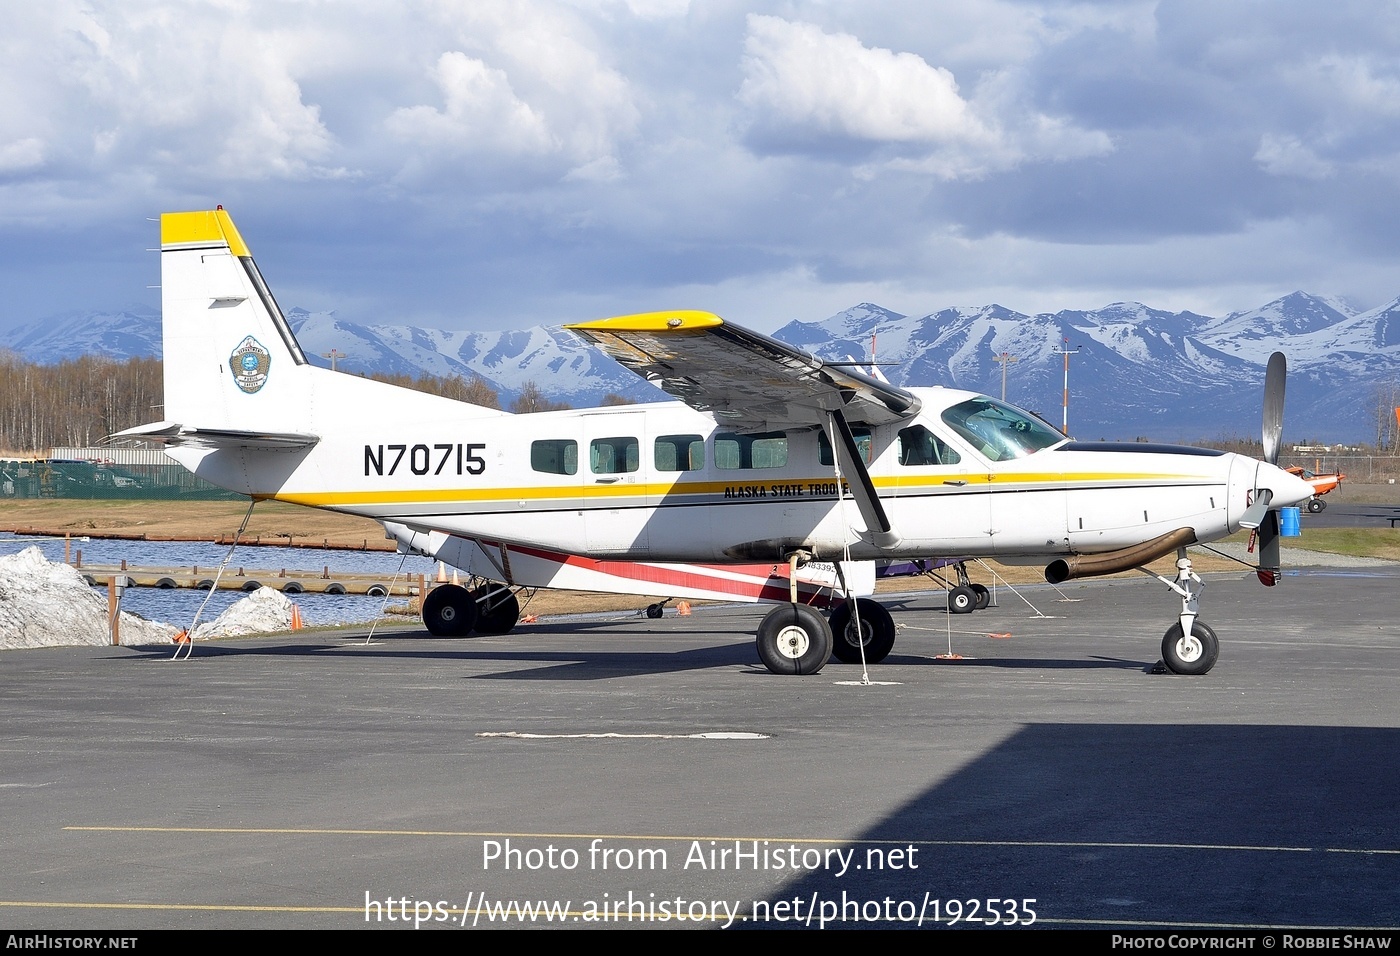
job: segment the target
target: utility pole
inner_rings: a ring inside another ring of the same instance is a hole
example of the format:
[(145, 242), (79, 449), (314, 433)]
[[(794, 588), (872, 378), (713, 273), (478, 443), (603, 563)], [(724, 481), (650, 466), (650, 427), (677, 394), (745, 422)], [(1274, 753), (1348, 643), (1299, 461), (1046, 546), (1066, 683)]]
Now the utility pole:
[(329, 358), (331, 365), (331, 371), (337, 371), (337, 360), (348, 356), (346, 353), (341, 352), (334, 348), (329, 353), (321, 353), (323, 357)]
[(1018, 360), (1018, 357), (1010, 355), (1008, 352), (1004, 351), (994, 357), (994, 361), (1001, 363), (1002, 367), (1002, 379), (1001, 398), (1004, 403), (1006, 399), (1007, 383), (1007, 370), (1008, 364)]
[(1063, 418), (1062, 423), (1062, 431), (1065, 435), (1069, 434), (1067, 417), (1069, 400), (1068, 377), (1070, 355), (1076, 354), (1081, 350), (1077, 347), (1072, 350), (1068, 348), (1068, 339), (1065, 337), (1063, 347), (1057, 346), (1054, 350), (1054, 354), (1062, 354), (1064, 358)]

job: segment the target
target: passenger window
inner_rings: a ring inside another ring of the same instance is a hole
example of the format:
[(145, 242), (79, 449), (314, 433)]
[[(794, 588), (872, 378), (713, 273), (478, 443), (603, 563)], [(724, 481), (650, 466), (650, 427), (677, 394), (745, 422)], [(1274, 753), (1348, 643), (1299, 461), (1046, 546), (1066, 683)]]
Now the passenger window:
[(714, 456), (716, 468), (726, 470), (779, 468), (786, 465), (788, 458), (787, 435), (781, 432), (746, 435), (726, 433), (715, 436)]
[(933, 465), (952, 465), (960, 462), (960, 454), (949, 446), (922, 425), (917, 425), (898, 431), (900, 465), (912, 466)]
[[(871, 460), (871, 431), (867, 428), (856, 427), (852, 429), (853, 436), (860, 452), (861, 459), (868, 465)], [(827, 433), (824, 429), (819, 434), (819, 456), (820, 464), (829, 466), (834, 465), (833, 449)]]
[(635, 438), (625, 436), (592, 440), (590, 447), (590, 461), (592, 474), (617, 474), (635, 472), (639, 466), (639, 441)]
[(705, 462), (705, 449), (703, 435), (671, 435), (658, 437), (654, 445), (654, 457), (655, 467), (657, 471), (679, 472), (703, 470)]
[(578, 467), (577, 456), (578, 450), (576, 442), (571, 440), (542, 440), (531, 443), (531, 465), (534, 471), (548, 474), (573, 475), (577, 473)]

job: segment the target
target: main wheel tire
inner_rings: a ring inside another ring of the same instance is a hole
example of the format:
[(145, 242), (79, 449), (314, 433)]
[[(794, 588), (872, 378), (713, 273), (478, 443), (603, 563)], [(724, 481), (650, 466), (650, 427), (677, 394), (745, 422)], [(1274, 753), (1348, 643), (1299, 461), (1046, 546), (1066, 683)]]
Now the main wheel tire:
[(775, 608), (765, 616), (758, 629), (756, 643), (760, 659), (770, 671), (780, 674), (817, 674), (832, 654), (833, 640), (831, 629), (819, 612), (805, 605), (787, 604)]
[(658, 603), (654, 603), (647, 606), (645, 610), (646, 617), (650, 619), (659, 619), (663, 617), (664, 610), (662, 605)]
[(1306, 509), (1309, 513), (1314, 514), (1320, 513), (1327, 508), (1326, 502), (1319, 498), (1314, 498), (1307, 501)]
[(1197, 620), (1193, 623), (1190, 637), (1185, 637), (1180, 623), (1174, 624), (1165, 634), (1162, 645), (1163, 662), (1170, 671), (1182, 675), (1203, 675), (1211, 670), (1218, 658), (1219, 644), (1217, 636), (1210, 627)]
[(505, 634), (511, 631), (519, 620), (519, 603), (514, 593), (509, 593), (495, 598), (496, 603), (489, 606), (483, 602), (492, 587), (488, 585), (474, 590), (471, 595), (477, 609), (475, 628), (478, 633), (491, 634)]
[(989, 606), (991, 597), (990, 591), (985, 585), (974, 583), (969, 586), (976, 596), (975, 606), (975, 610), (979, 611), (985, 609)]
[(858, 634), (851, 600), (845, 601), (832, 612), (828, 625), (832, 633), (834, 657), (845, 663), (858, 664), (862, 659), (862, 643), (864, 647), (864, 661), (869, 664), (878, 663), (888, 656), (895, 642), (896, 630), (889, 612), (878, 602), (868, 599), (856, 599), (860, 627)]
[(425, 626), (432, 635), (442, 637), (461, 637), (469, 635), (476, 624), (477, 606), (467, 589), (457, 585), (440, 585), (432, 590), (423, 601), (422, 618)]
[(949, 591), (948, 600), (948, 612), (952, 614), (964, 614), (972, 612), (976, 607), (977, 598), (976, 594), (971, 587), (961, 585)]

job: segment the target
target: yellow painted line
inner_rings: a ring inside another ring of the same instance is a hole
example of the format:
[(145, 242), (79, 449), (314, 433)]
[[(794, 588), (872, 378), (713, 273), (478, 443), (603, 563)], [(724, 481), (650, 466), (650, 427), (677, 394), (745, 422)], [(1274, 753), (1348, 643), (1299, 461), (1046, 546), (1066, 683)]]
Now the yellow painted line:
[(46, 901), (0, 901), (0, 907), (21, 908), (74, 909), (132, 910), (280, 913), (364, 913), (364, 907), (269, 905), (152, 903), (114, 903)]
[(690, 842), (694, 841), (787, 843), (803, 845), (908, 845), (938, 847), (978, 847), (1194, 850), (1299, 853), (1328, 853), (1358, 855), (1400, 855), (1400, 848), (1361, 848), (1267, 845), (1187, 843), (1023, 840), (962, 840), (860, 839), (807, 837), (627, 834), (590, 833), (319, 828), (89, 826), (72, 825), (62, 829), (76, 832), (310, 835), (388, 836), (533, 839), (538, 840), (566, 839), (581, 840), (599, 839), (636, 842)]
[[(1111, 917), (1097, 918), (1070, 918), (1037, 916), (1033, 922), (1023, 923), (1026, 927), (1045, 924), (1065, 926), (1111, 926), (1129, 928), (1160, 929), (1165, 926), (1180, 929), (1223, 930), (1318, 931), (1349, 930), (1355, 933), (1379, 933), (1400, 931), (1400, 924), (1359, 927), (1353, 924), (1267, 924), (1191, 921), (1171, 922), (1135, 920)], [(18, 908), (156, 911), (348, 914), (364, 915), (367, 907), (256, 905), (66, 902), (28, 901), (0, 901), (0, 907)], [(597, 913), (584, 910), (555, 912), (553, 920), (539, 916), (535, 919), (517, 915), (505, 916), (493, 908), (466, 909), (460, 906), (451, 906), (441, 911), (451, 915), (496, 917), (477, 928), (489, 928), (495, 925), (547, 925), (551, 922), (573, 922), (589, 917), (602, 926), (619, 926), (634, 922), (638, 924), (676, 922), (723, 922), (728, 916), (717, 912), (697, 918), (692, 916), (648, 919), (619, 917), (600, 918)], [(890, 923), (896, 925), (912, 925), (912, 920), (898, 918), (861, 921), (865, 923)], [(751, 908), (738, 917), (747, 923), (753, 915)], [(926, 921), (933, 925), (942, 925), (950, 922), (946, 919)], [(959, 920), (970, 925), (982, 925), (984, 921)], [(50, 933), (45, 935), (79, 935), (75, 933)], [(400, 922), (413, 922), (405, 917)]]

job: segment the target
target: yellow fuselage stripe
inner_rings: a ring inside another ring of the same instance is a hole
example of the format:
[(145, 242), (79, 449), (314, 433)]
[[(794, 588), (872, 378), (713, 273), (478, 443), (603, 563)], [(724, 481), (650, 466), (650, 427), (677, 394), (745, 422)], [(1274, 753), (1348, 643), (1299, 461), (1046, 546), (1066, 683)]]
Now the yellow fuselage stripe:
[[(720, 495), (737, 486), (768, 488), (833, 484), (832, 476), (812, 477), (759, 478), (751, 475), (727, 481), (684, 482), (643, 484), (498, 487), (491, 488), (409, 489), (386, 491), (302, 492), (291, 491), (256, 496), (265, 500), (276, 500), (318, 507), (344, 507), (360, 505), (455, 503), (466, 501), (543, 501), (585, 498), (600, 501), (645, 497), (650, 498), (706, 497)], [(952, 474), (936, 476), (874, 478), (877, 489), (893, 493), (926, 490), (960, 493), (947, 481), (958, 481), (973, 485), (998, 486), (1023, 485), (1045, 489), (1093, 490), (1093, 484), (1111, 481), (1132, 483), (1189, 482), (1220, 485), (1223, 480), (1211, 476), (1152, 473), (1103, 473), (1046, 473)], [(833, 497), (828, 493), (781, 494), (771, 492), (763, 498), (790, 501), (808, 497), (821, 500)]]

